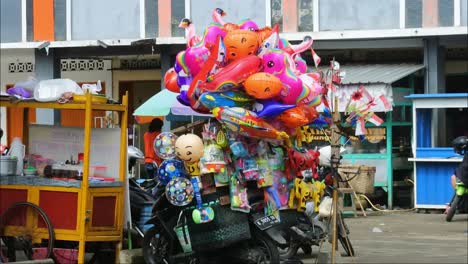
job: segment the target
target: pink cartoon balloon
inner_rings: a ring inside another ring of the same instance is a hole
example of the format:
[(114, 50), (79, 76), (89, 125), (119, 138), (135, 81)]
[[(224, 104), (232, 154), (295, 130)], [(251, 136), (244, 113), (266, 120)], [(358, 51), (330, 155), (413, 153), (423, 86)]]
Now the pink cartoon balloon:
[(248, 19), (244, 19), (238, 24), (240, 28), (240, 29), (247, 30), (255, 31), (259, 29), (258, 25), (252, 20)]
[(203, 43), (202, 45), (208, 48), (209, 48), (215, 45), (217, 40), (218, 36), (220, 36), (224, 38), (226, 34), (226, 32), (222, 26), (218, 24), (209, 24), (204, 33), (203, 37), (201, 41)]
[(305, 74), (303, 74), (298, 77), (302, 80), (303, 85), (303, 89), (301, 94), (297, 99), (297, 104), (304, 104), (310, 106), (318, 106), (321, 102), (321, 95), (322, 87), (320, 83), (315, 79), (313, 75)]
[(206, 61), (208, 58), (210, 54), (209, 50), (204, 46), (200, 45), (196, 45), (191, 47), (186, 50), (184, 59), (187, 66), (189, 70), (188, 74), (192, 76), (196, 76), (200, 71), (203, 65)]
[(274, 75), (281, 80), (284, 86), (280, 94), (281, 101), (285, 104), (296, 104), (297, 99), (301, 94), (303, 90), (302, 80), (295, 75), (291, 68), (291, 64), (287, 54), (283, 51), (278, 49), (272, 49), (263, 55), (263, 71)]
[(299, 55), (295, 55), (293, 58), (295, 65), (296, 71), (301, 74), (303, 74), (307, 72), (307, 64), (305, 60)]
[(201, 38), (195, 34), (196, 30), (195, 31), (195, 26), (190, 19), (186, 18), (183, 18), (179, 24), (179, 28), (184, 28), (185, 30), (185, 37), (187, 41), (187, 48), (191, 47), (195, 45), (200, 42)]

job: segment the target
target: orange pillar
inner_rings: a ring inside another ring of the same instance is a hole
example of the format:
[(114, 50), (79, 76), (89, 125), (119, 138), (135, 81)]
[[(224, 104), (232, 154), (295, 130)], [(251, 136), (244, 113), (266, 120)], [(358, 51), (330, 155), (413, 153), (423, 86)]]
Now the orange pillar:
[(298, 26), (298, 9), (297, 0), (286, 0), (288, 1), (283, 1), (283, 7), (282, 5), (283, 13), (283, 32), (297, 32)]
[(438, 15), (439, 17), (438, 6), (438, 0), (424, 0), (423, 2), (422, 0), (423, 8), (422, 14), (423, 20), (423, 27), (437, 27), (439, 26)]
[(54, 0), (33, 0), (33, 27), (34, 37), (33, 37), (35, 41), (54, 41)]
[(159, 33), (159, 37), (171, 37), (171, 0), (158, 0), (158, 17)]

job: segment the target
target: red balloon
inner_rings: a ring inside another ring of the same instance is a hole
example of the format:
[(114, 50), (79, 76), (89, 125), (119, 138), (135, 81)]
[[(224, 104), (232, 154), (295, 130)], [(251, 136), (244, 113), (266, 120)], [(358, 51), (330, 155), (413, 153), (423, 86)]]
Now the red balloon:
[(179, 93), (180, 92), (180, 88), (177, 83), (177, 79), (178, 75), (177, 74), (173, 68), (170, 68), (166, 73), (164, 76), (164, 84), (166, 88), (170, 91), (175, 93)]
[(309, 123), (310, 123), (317, 119), (319, 115), (319, 114), (315, 107), (307, 105), (299, 105), (298, 108), (299, 106), (304, 113), (307, 118)]
[(285, 126), (291, 128), (295, 128), (303, 126), (309, 123), (309, 121), (305, 112), (299, 107), (296, 107), (285, 111), (278, 116), (277, 119), (281, 121)]
[(230, 90), (238, 86), (242, 82), (246, 80), (249, 76), (259, 71), (262, 61), (259, 57), (254, 55), (250, 55), (240, 60), (231, 62), (217, 73), (209, 77), (209, 81), (205, 83), (202, 87), (207, 91), (220, 92)]

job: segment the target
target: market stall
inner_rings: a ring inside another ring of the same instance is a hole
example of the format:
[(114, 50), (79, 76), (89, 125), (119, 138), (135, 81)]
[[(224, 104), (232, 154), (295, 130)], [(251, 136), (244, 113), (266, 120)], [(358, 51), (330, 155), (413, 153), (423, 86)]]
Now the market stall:
[[(26, 109), (31, 108), (65, 109), (82, 111), (85, 115), (84, 128), (30, 125), (24, 125), (24, 136), (21, 140), (25, 146), (27, 166), (23, 169), (21, 165), (12, 173), (8, 172), (0, 176), (0, 193), (1, 237), (24, 237), (28, 235), (35, 247), (28, 258), (39, 259), (52, 256), (48, 250), (54, 248), (55, 259), (59, 258), (60, 252), (55, 250), (63, 245), (60, 241), (77, 242), (75, 247), (61, 249), (69, 258), (65, 261), (84, 263), (87, 244), (99, 242), (110, 242), (115, 244), (116, 253), (118, 257), (122, 236), (124, 191), (126, 172), (126, 141), (127, 95), (123, 97), (121, 104), (106, 104), (107, 100), (96, 100), (96, 95), (89, 93), (82, 96), (76, 96), (77, 100), (66, 103), (27, 101), (9, 99), (0, 101), (1, 107)], [(94, 111), (112, 111), (118, 113), (120, 128), (93, 128), (92, 116)], [(49, 218), (51, 225), (46, 225), (29, 211), (7, 210), (19, 202), (27, 202), (39, 207)], [(11, 252), (2, 247), (2, 253), (12, 257)], [(45, 249), (43, 244), (49, 244)]]
[[(320, 206), (324, 207), (322, 217), (331, 218), (333, 249), (338, 238), (348, 255), (353, 257), (354, 253), (340, 214), (330, 207), (337, 208), (338, 176), (337, 170), (340, 162), (340, 134), (363, 141), (367, 132), (365, 125), (370, 122), (379, 127), (384, 121), (374, 112), (392, 110), (385, 93), (371, 93), (362, 85), (356, 87), (346, 102), (337, 101), (344, 75), (340, 73), (340, 64), (333, 60), (323, 71), (317, 67), (321, 60), (311, 47), (312, 39), (308, 37), (300, 44), (294, 45), (279, 37), (278, 27), (259, 28), (254, 21), (248, 20), (236, 25), (223, 21), (224, 11), (218, 8), (212, 14), (216, 24), (208, 26), (203, 38), (196, 36), (193, 23), (188, 19), (183, 19), (180, 25), (186, 28), (187, 48), (178, 54), (173, 67), (166, 72), (164, 79), (166, 94), (173, 93), (178, 102), (199, 113), (213, 116), (209, 121), (199, 123), (203, 129), (192, 130), (194, 126), (161, 133), (154, 141), (155, 152), (162, 160), (158, 177), (167, 202), (155, 203), (153, 217), (149, 223), (154, 224), (145, 234), (143, 254), (147, 261), (169, 261), (174, 258), (190, 258), (201, 252), (223, 248), (223, 254), (229, 254), (230, 244), (241, 241), (254, 242), (247, 248), (237, 248), (237, 256), (243, 256), (243, 250), (253, 250), (265, 243), (268, 248), (263, 257), (274, 263), (280, 262), (268, 240), (278, 239), (283, 247), (294, 241), (295, 234), (283, 239), (273, 236), (285, 227), (285, 233), (295, 229), (311, 246), (321, 244), (328, 229), (319, 219), (315, 226), (312, 219), (319, 214)], [(303, 144), (301, 128), (310, 124), (329, 125), (332, 129), (327, 153), (321, 151), (318, 145), (310, 146)], [(300, 53), (309, 49), (313, 55), (316, 68), (310, 72)], [(305, 226), (300, 227), (296, 213), (307, 218)], [(173, 243), (181, 247), (155, 254)], [(342, 104), (345, 110), (342, 123), (338, 105)], [(288, 252), (284, 258), (293, 256), (297, 249)], [(269, 233), (269, 229), (277, 231)]]
[[(444, 209), (450, 201), (454, 191), (450, 181), (450, 176), (454, 174), (454, 170), (462, 160), (462, 156), (454, 152), (453, 148), (449, 145), (442, 147), (437, 143), (435, 134), (437, 129), (436, 123), (439, 118), (434, 110), (439, 109), (453, 109), (457, 112), (465, 114), (468, 107), (468, 93), (452, 93), (450, 94), (413, 94), (405, 97), (413, 101), (413, 131), (414, 138), (412, 144), (412, 148), (413, 158), (407, 159), (414, 163), (415, 199), (415, 207), (425, 209)], [(454, 119), (455, 123), (449, 127), (456, 128), (462, 128), (461, 133), (467, 133), (466, 128), (466, 122), (461, 119), (467, 116), (463, 114)], [(447, 139), (448, 143), (458, 136), (464, 135), (458, 133)], [(450, 128), (445, 126), (444, 131)]]

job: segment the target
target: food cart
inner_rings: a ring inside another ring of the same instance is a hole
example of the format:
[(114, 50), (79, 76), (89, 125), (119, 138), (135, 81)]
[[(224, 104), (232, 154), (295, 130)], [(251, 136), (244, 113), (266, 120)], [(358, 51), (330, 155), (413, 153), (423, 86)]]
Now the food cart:
[(434, 123), (437, 119), (434, 115), (434, 109), (448, 109), (453, 108), (461, 110), (468, 108), (468, 93), (453, 93), (449, 94), (413, 94), (405, 97), (413, 101), (413, 137), (412, 148), (413, 158), (407, 159), (413, 162), (414, 166), (415, 198), (415, 207), (422, 209), (443, 209), (450, 200), (454, 191), (451, 185), (450, 178), (458, 164), (462, 161), (462, 157), (454, 152), (452, 147), (437, 147), (435, 143)]
[[(25, 123), (23, 141), (27, 147), (28, 154), (32, 151), (44, 151), (51, 155), (62, 155), (67, 150), (74, 149), (83, 153), (82, 170), (82, 180), (59, 179), (36, 176), (0, 176), (0, 214), (4, 213), (10, 206), (18, 202), (29, 202), (39, 206), (49, 216), (55, 235), (55, 240), (66, 241), (74, 241), (78, 243), (77, 263), (84, 263), (85, 257), (85, 244), (89, 242), (108, 242), (115, 243), (116, 256), (118, 256), (122, 235), (126, 165), (127, 95), (123, 96), (121, 104), (96, 103), (88, 92), (84, 103), (45, 103), (33, 101), (1, 101), (1, 107), (12, 108), (36, 108), (63, 109), (84, 111), (85, 117), (84, 128), (76, 128), (52, 126), (29, 126)], [(2, 236), (16, 236), (27, 228), (34, 230), (35, 240), (49, 239), (43, 225), (36, 218), (30, 219), (30, 213), (21, 215), (22, 221), (7, 224), (3, 231)], [(93, 111), (111, 111), (119, 113), (120, 121), (120, 128), (93, 128), (92, 119)], [(93, 172), (92, 161), (99, 159), (105, 160), (108, 168), (108, 180), (102, 181), (96, 181), (93, 176)], [(25, 116), (29, 111), (24, 111)], [(66, 159), (71, 156), (61, 157)], [(111, 164), (109, 158), (113, 159)]]

